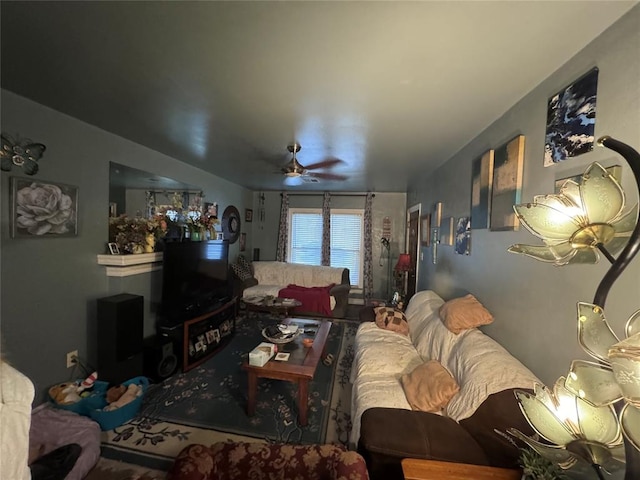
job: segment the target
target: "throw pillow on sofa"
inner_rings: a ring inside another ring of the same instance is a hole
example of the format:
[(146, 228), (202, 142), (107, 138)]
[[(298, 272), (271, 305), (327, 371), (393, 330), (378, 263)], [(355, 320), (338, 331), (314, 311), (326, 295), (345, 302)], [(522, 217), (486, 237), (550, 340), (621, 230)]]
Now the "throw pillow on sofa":
[(252, 276), (254, 275), (254, 271), (252, 263), (249, 260), (248, 261), (244, 255), (238, 255), (237, 260), (237, 264), (243, 268), (243, 270), (248, 271), (251, 275)]
[(236, 263), (232, 264), (231, 267), (234, 273), (240, 281), (244, 281), (249, 279), (253, 277), (253, 270), (251, 264), (246, 260), (244, 256), (239, 255), (237, 259)]
[(473, 295), (469, 294), (466, 296), (450, 300), (446, 302), (440, 307), (439, 314), (442, 321), (451, 332), (458, 334), (462, 331), (480, 326), (489, 324), (493, 322), (493, 316)]
[(391, 307), (374, 307), (376, 325), (381, 328), (405, 335), (405, 336), (409, 334), (409, 327), (404, 313)]
[(448, 371), (437, 360), (431, 360), (416, 367), (412, 372), (401, 377), (401, 383), (408, 402), (414, 410), (429, 412), (439, 412), (443, 410), (452, 398), (459, 390), (458, 384)]

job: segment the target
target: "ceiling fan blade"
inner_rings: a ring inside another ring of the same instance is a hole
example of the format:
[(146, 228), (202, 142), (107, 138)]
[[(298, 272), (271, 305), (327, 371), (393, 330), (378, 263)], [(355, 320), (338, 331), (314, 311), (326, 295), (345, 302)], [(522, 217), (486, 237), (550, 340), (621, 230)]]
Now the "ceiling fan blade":
[(344, 163), (344, 161), (340, 159), (333, 157), (323, 160), (323, 161), (308, 165), (305, 167), (308, 171), (309, 170), (324, 168), (329, 168), (341, 163)]
[(326, 180), (345, 180), (349, 177), (342, 175), (327, 173), (313, 172), (309, 172), (304, 175), (306, 176), (313, 177)]

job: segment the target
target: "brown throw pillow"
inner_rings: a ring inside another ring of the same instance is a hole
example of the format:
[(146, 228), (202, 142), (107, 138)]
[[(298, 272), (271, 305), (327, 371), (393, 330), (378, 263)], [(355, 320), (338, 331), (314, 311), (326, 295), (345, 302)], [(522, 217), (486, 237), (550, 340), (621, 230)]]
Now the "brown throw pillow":
[(445, 326), (453, 333), (458, 334), (465, 330), (492, 323), (494, 318), (489, 311), (472, 295), (468, 295), (445, 302), (440, 308), (439, 315)]
[(409, 335), (409, 327), (404, 313), (391, 307), (374, 307), (376, 325), (381, 328), (405, 335)]
[(416, 367), (412, 372), (401, 377), (401, 383), (408, 402), (414, 410), (429, 412), (439, 412), (444, 409), (451, 399), (459, 390), (458, 384), (448, 371), (437, 360), (431, 360)]

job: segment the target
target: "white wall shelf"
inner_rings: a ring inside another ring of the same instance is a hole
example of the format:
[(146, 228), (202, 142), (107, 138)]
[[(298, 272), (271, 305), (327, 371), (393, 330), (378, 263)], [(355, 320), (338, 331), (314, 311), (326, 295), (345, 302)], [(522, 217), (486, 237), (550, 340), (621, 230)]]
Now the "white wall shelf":
[(103, 254), (97, 255), (97, 264), (106, 266), (106, 276), (122, 277), (140, 274), (159, 270), (162, 268), (163, 252), (156, 252), (154, 253), (124, 255), (113, 255)]

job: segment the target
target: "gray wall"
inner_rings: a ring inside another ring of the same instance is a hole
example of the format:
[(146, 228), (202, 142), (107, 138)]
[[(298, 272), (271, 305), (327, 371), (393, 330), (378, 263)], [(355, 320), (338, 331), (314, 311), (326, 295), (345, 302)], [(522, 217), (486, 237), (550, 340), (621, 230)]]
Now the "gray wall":
[[(66, 352), (78, 349), (81, 357), (95, 365), (95, 311), (96, 299), (121, 292), (143, 295), (145, 299), (144, 332), (148, 335), (154, 333), (155, 309), (161, 293), (161, 272), (156, 272), (121, 278), (107, 277), (103, 266), (97, 265), (96, 254), (104, 253), (108, 234), (109, 161), (116, 162), (201, 187), (207, 201), (218, 201), (221, 213), (230, 203), (242, 211), (253, 203), (251, 192), (227, 181), (33, 102), (2, 89), (2, 131), (14, 136), (19, 135), (45, 144), (47, 149), (40, 163), (40, 170), (33, 180), (58, 182), (79, 186), (79, 235), (72, 238), (10, 239), (9, 218), (9, 188), (11, 176), (25, 176), (20, 169), (1, 173), (1, 245), (0, 261), (1, 271), (0, 328), (3, 356), (34, 381), (37, 389), (37, 402), (43, 400), (45, 389), (51, 384), (69, 380), (71, 371), (66, 369)], [(230, 258), (235, 259), (239, 247), (237, 242), (230, 248)]]
[[(397, 260), (398, 254), (404, 252), (405, 238), (406, 194), (402, 193), (376, 193), (372, 203), (373, 223), (373, 250), (374, 296), (383, 298), (387, 297), (388, 259), (386, 251), (381, 259), (382, 219), (388, 216), (391, 220), (392, 227), (391, 246), (391, 256), (392, 268)], [(264, 192), (265, 198), (265, 214), (264, 221), (260, 222), (258, 197), (261, 193), (254, 193), (254, 222), (252, 226), (253, 246), (260, 249), (260, 260), (275, 260), (277, 243), (281, 201), (280, 192)], [(297, 195), (290, 193), (290, 208), (322, 208), (322, 194), (314, 195)], [(364, 209), (364, 196), (341, 196), (335, 193), (331, 200), (331, 208), (358, 209)], [(251, 250), (246, 254), (251, 259)]]
[[(596, 160), (606, 166), (616, 164), (623, 165), (623, 187), (626, 191), (628, 204), (637, 203), (637, 191), (632, 182), (632, 173), (623, 159), (609, 150), (597, 147), (590, 153), (570, 159), (551, 167), (543, 168), (543, 154), (547, 99), (596, 65), (599, 69), (596, 128), (596, 136), (609, 135), (640, 149), (640, 7), (636, 7), (537, 87), (449, 160), (431, 178), (417, 178), (408, 192), (409, 205), (419, 201), (428, 209), (438, 200), (444, 203), (443, 216), (468, 216), (470, 209), (471, 161), (487, 150), (497, 147), (520, 133), (526, 136), (522, 201), (530, 201), (535, 194), (553, 193), (555, 180), (583, 172), (587, 165)], [(508, 253), (506, 248), (515, 243), (539, 244), (539, 240), (522, 227), (516, 232), (493, 232), (486, 230), (472, 230), (471, 256), (454, 255), (452, 247), (439, 246), (439, 263), (435, 266), (429, 262), (431, 250), (425, 247), (419, 284), (422, 289), (431, 287), (447, 299), (465, 291), (473, 292), (495, 316), (495, 322), (484, 330), (519, 358), (547, 384), (552, 384), (558, 376), (566, 374), (573, 358), (590, 359), (577, 344), (576, 302), (591, 302), (597, 286), (609, 266), (605, 259), (596, 265), (555, 268), (529, 258)], [(607, 301), (606, 313), (616, 333), (620, 336), (627, 318), (640, 307), (640, 259), (636, 259), (614, 286)]]

